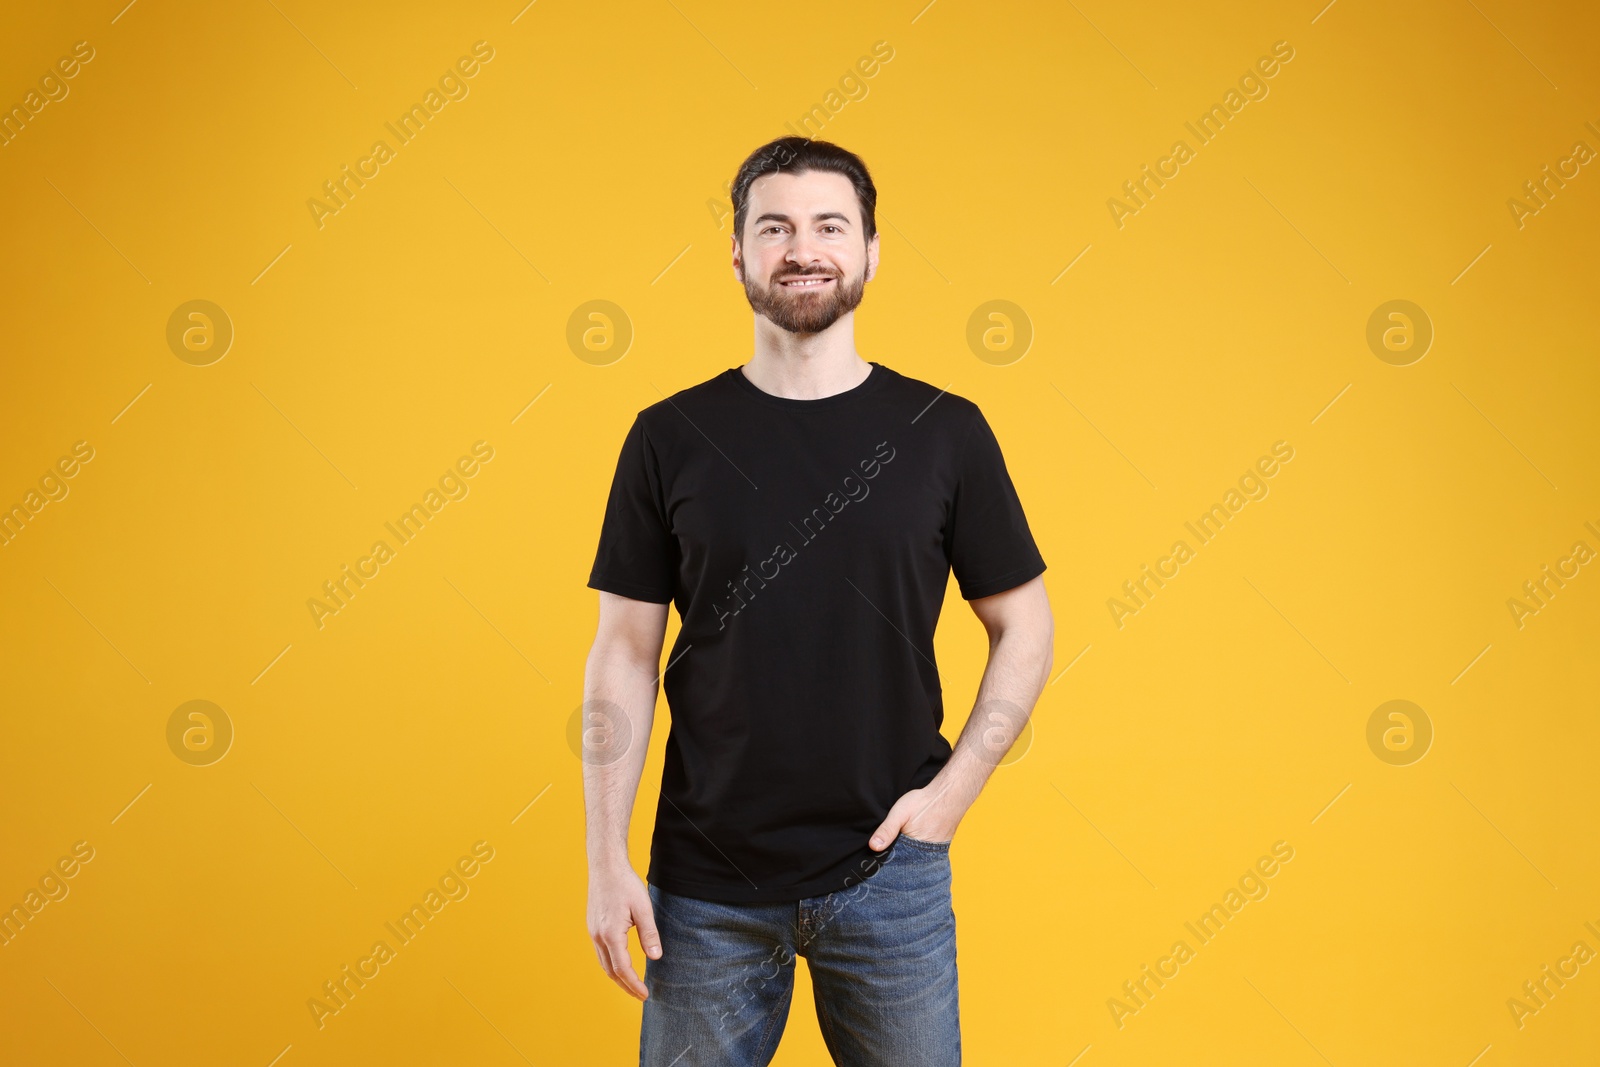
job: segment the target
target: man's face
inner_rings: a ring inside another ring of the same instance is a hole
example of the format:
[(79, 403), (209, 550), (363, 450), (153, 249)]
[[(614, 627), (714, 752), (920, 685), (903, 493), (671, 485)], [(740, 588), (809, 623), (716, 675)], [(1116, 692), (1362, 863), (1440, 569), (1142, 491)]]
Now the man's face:
[(849, 178), (833, 172), (811, 172), (766, 174), (751, 184), (743, 242), (734, 242), (733, 265), (753, 310), (784, 330), (800, 335), (823, 332), (862, 303), (865, 283), (875, 274), (878, 258), (878, 236), (865, 242), (859, 202)]

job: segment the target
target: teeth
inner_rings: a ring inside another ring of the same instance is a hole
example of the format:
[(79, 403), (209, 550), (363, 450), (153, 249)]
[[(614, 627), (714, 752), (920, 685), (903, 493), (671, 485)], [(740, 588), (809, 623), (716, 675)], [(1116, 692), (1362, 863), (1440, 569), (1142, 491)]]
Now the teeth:
[(790, 287), (809, 287), (821, 284), (830, 279), (823, 278), (800, 281), (788, 281), (781, 284)]

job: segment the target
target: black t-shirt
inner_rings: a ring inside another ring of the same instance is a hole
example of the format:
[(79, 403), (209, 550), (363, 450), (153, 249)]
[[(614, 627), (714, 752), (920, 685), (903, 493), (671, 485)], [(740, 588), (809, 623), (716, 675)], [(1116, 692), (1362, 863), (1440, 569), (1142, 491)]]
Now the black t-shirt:
[(675, 604), (683, 622), (662, 681), (672, 718), (647, 880), (670, 893), (730, 903), (791, 901), (846, 889), (874, 869), (868, 838), (903, 792), (928, 784), (952, 750), (940, 731), (944, 707), (932, 641), (952, 569), (964, 600), (989, 596), (1022, 584), (1046, 570), (990, 426), (975, 403), (874, 362), (863, 383), (833, 396), (802, 401), (767, 394), (734, 368), (639, 411), (622, 445), (588, 586), (638, 600)]

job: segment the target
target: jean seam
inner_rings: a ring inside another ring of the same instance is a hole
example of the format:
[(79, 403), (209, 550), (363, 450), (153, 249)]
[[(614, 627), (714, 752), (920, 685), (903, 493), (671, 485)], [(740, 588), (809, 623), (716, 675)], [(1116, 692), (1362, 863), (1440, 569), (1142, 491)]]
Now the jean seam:
[(761, 1038), (756, 1050), (756, 1062), (765, 1062), (769, 1059), (768, 1052), (768, 1044), (780, 1013), (785, 1006), (781, 997), (769, 1012)]
[(806, 906), (805, 899), (797, 902), (796, 944), (796, 955), (803, 955), (815, 933), (812, 927), (812, 917)]
[(831, 1059), (835, 1050), (839, 1049), (838, 1036), (835, 1030), (826, 995), (816, 996), (818, 1018), (824, 1032), (825, 1042), (829, 1050)]
[(944, 853), (948, 852), (951, 842), (927, 842), (902, 834), (901, 839), (908, 847), (919, 848), (929, 851)]

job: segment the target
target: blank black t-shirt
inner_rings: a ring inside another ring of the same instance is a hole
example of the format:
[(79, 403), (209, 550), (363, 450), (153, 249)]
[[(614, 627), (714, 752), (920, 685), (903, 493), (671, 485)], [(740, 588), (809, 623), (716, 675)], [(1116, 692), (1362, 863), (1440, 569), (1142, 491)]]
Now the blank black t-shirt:
[(952, 751), (940, 730), (944, 711), (932, 640), (952, 570), (964, 600), (990, 596), (1028, 581), (1046, 570), (991, 428), (975, 403), (874, 362), (860, 385), (822, 399), (800, 400), (768, 395), (735, 367), (639, 411), (622, 444), (588, 586), (638, 600), (675, 604), (683, 623), (661, 680), (672, 716), (647, 880), (670, 893), (729, 903), (791, 901), (846, 889), (875, 869), (867, 839), (902, 793), (929, 783)]

